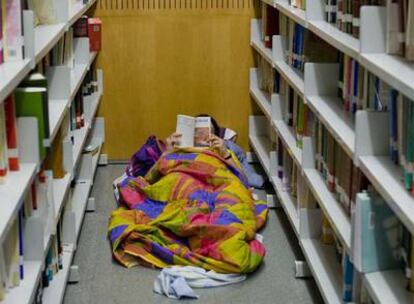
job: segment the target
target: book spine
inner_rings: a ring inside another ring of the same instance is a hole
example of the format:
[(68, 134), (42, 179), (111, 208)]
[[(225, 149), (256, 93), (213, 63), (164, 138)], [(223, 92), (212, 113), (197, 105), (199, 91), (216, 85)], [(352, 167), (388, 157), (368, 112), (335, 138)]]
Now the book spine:
[(0, 107), (0, 184), (2, 184), (5, 180), (8, 170), (7, 149), (7, 143), (5, 115), (4, 106), (1, 102)]
[(0, 66), (4, 61), (4, 48), (3, 43), (4, 45), (3, 34), (4, 26), (5, 26), (3, 18), (3, 6), (0, 0)]
[(5, 7), (3, 7), (3, 11), (5, 9), (6, 15), (5, 13), (6, 18), (5, 22), (6, 26), (3, 37), (4, 41), (4, 60), (7, 62), (14, 61), (18, 61), (23, 59), (23, 48), (22, 25), (22, 17), (21, 2), (13, 0), (2, 0), (5, 1)]
[(5, 118), (7, 135), (8, 163), (10, 171), (15, 171), (19, 170), (18, 146), (17, 145), (17, 131), (16, 120), (15, 105), (13, 95), (11, 95), (4, 101), (5, 113)]
[(352, 299), (353, 293), (353, 284), (354, 268), (352, 264), (348, 255), (348, 254), (344, 253), (343, 256), (343, 260), (342, 264), (343, 270), (343, 286), (342, 299), (344, 303), (352, 302), (353, 298)]
[(23, 223), (23, 208), (19, 211), (18, 218), (18, 234), (19, 239), (18, 243), (19, 253), (19, 270), (20, 280), (23, 280), (24, 278), (24, 260), (23, 262), (24, 256), (24, 242)]

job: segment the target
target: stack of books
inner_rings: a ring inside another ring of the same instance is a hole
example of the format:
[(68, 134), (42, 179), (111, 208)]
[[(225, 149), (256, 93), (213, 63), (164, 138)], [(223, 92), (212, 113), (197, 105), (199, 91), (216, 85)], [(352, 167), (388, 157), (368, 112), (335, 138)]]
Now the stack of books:
[(382, 0), (325, 0), (325, 15), (326, 21), (332, 24), (338, 28), (338, 29), (355, 37), (355, 38), (359, 38), (360, 30), (360, 10), (362, 6), (372, 5), (379, 6), (384, 6), (386, 1)]

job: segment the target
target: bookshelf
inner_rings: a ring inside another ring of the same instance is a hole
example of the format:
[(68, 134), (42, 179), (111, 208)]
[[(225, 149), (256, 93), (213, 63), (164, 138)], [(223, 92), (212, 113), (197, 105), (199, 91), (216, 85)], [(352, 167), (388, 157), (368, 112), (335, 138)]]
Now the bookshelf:
[[(54, 277), (49, 286), (43, 289), (43, 303), (62, 303), (70, 272), (71, 266), (82, 224), (90, 197), (89, 197), (97, 167), (100, 162), (100, 153), (105, 140), (105, 123), (103, 118), (95, 117), (103, 94), (103, 70), (96, 69), (96, 82), (97, 90), (92, 94), (84, 97), (83, 104), (84, 126), (73, 132), (74, 144), (63, 142), (64, 160), (67, 171), (63, 178), (53, 178), (53, 204), (47, 211), (53, 226), (61, 220), (63, 224), (63, 248), (62, 261), (63, 267)], [(0, 105), (18, 87), (20, 83), (32, 70), (57, 44), (71, 27), (95, 4), (97, 0), (90, 0), (85, 4), (81, 0), (71, 7), (72, 0), (56, 1), (59, 21), (55, 24), (34, 26), (32, 11), (24, 11), (22, 16), (24, 32), (24, 42), (25, 58), (20, 61), (0, 64)], [(52, 143), (72, 106), (73, 101), (82, 88), (84, 81), (95, 62), (98, 53), (89, 50), (89, 38), (74, 38), (73, 43), (74, 66), (52, 66), (44, 73), (48, 83), (48, 117), (50, 132), (48, 143)], [(24, 278), (18, 286), (8, 289), (1, 304), (16, 303), (28, 304), (33, 302), (46, 264), (45, 260), (52, 243), (52, 238), (56, 237), (56, 232), (49, 229), (40, 215), (27, 218), (24, 239)], [(24, 203), (25, 198), (35, 178), (40, 171), (41, 163), (27, 160), (33, 141), (29, 139), (34, 133), (30, 130), (19, 135), (19, 151), (23, 151), (19, 170), (9, 172), (0, 188), (1, 205), (0, 210), (0, 245), (4, 242), (13, 222)], [(97, 145), (93, 153), (83, 153), (84, 147), (90, 144)], [(72, 205), (70, 211), (64, 211), (68, 205)]]
[[(276, 93), (269, 94), (260, 89), (258, 68), (251, 68), (250, 73), (250, 95), (263, 114), (249, 117), (249, 138), (250, 144), (273, 186), (279, 201), (287, 216), (315, 280), (326, 303), (342, 303), (343, 282), (341, 266), (332, 247), (319, 242), (321, 213), (327, 218), (334, 233), (347, 254), (352, 256), (352, 225), (350, 215), (346, 213), (337, 198), (328, 188), (325, 181), (315, 167), (315, 151), (310, 137), (303, 137), (302, 149), (297, 147), (296, 135), (284, 120), (284, 96)], [(387, 203), (398, 219), (410, 232), (414, 233), (414, 198), (405, 188), (401, 180), (403, 175), (401, 167), (395, 165), (389, 158), (389, 127), (388, 114), (381, 112), (359, 111), (355, 115), (345, 112), (337, 95), (339, 76), (339, 65), (335, 63), (306, 63), (303, 75), (285, 62), (287, 44), (286, 37), (276, 35), (272, 36), (272, 48), (267, 48), (261, 38), (262, 19), (252, 19), (250, 44), (257, 54), (265, 59), (280, 75), (284, 82), (303, 98), (308, 108), (327, 130), (346, 154), (368, 179), (371, 184)], [(325, 1), (308, 2), (306, 11), (290, 6), (288, 0), (263, 1), (290, 19), (301, 25), (338, 50), (354, 59), (369, 72), (373, 74), (412, 100), (414, 96), (414, 64), (401, 57), (387, 54), (385, 48), (386, 11), (384, 7), (372, 6), (362, 7), (360, 15), (360, 39), (341, 31), (324, 20)], [(277, 153), (271, 142), (270, 132), (275, 133), (298, 168), (308, 188), (316, 199), (320, 209), (300, 209), (297, 199), (284, 190), (281, 179), (276, 176), (277, 168)], [(370, 297), (377, 303), (412, 303), (414, 295), (406, 290), (406, 279), (402, 271), (393, 269), (362, 274), (360, 275)]]

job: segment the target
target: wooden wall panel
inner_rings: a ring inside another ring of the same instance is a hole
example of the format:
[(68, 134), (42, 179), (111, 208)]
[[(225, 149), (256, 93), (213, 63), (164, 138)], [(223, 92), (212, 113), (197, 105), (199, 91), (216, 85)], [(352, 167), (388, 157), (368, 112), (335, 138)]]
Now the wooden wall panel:
[(250, 24), (254, 9), (250, 0), (99, 0), (95, 14), (103, 20), (103, 48), (98, 57), (97, 65), (104, 69), (104, 96), (99, 112), (106, 120), (106, 139), (105, 150), (110, 159), (127, 159), (143, 142), (151, 134), (155, 134), (163, 138), (175, 130), (176, 118), (177, 113), (192, 115), (200, 113), (210, 113), (223, 125), (233, 128), (240, 134), (239, 141), (244, 147), (248, 148), (248, 118), (252, 105), (248, 91), (248, 72), (253, 63), (253, 54), (249, 46)]

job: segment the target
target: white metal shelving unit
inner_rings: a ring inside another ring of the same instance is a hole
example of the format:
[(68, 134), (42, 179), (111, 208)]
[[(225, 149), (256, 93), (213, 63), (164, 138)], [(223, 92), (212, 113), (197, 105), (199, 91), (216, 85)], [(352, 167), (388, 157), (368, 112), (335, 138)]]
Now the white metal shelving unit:
[[(388, 122), (385, 116), (359, 111), (355, 117), (344, 112), (341, 107), (341, 100), (336, 97), (338, 78), (338, 64), (306, 64), (304, 76), (296, 71), (285, 62), (285, 37), (273, 36), (273, 49), (267, 49), (261, 39), (261, 19), (253, 19), (251, 23), (251, 46), (278, 71), (287, 83), (298, 93), (303, 96), (307, 105), (334, 137), (388, 203), (391, 208), (407, 228), (414, 234), (414, 199), (405, 189), (402, 180), (402, 169), (392, 163), (388, 156)], [(290, 6), (287, 0), (261, 0), (317, 35), (335, 48), (357, 60), (361, 65), (408, 97), (414, 100), (414, 64), (398, 56), (385, 54), (385, 45), (386, 13), (383, 7), (362, 7), (360, 19), (360, 40), (344, 33), (325, 21), (324, 0), (317, 0), (308, 5), (307, 12)], [(256, 69), (250, 69), (250, 94), (264, 114), (258, 121), (266, 120), (268, 125), (272, 127), (295, 162), (301, 168), (305, 180), (346, 251), (351, 254), (351, 226), (350, 219), (311, 163), (313, 159), (313, 152), (306, 142), (302, 150), (297, 148), (295, 135), (283, 120), (281, 103), (282, 98), (277, 95), (268, 96), (258, 88)], [(272, 165), (273, 152), (265, 149), (271, 145), (264, 141), (270, 138), (261, 130), (263, 122), (252, 126), (251, 117), (249, 138), (252, 147), (262, 164), (268, 164), (269, 168), (265, 170), (296, 234), (307, 261), (324, 298), (327, 303), (341, 303), (342, 280), (338, 275), (340, 271), (332, 253), (317, 240), (304, 237), (301, 225), (301, 215), (296, 206), (296, 202), (284, 191)], [(377, 303), (412, 303), (414, 299), (413, 295), (405, 290), (403, 274), (395, 270), (388, 270), (362, 275), (370, 294)]]
[[(58, 272), (51, 283), (43, 292), (43, 303), (62, 303), (74, 254), (76, 250), (76, 243), (79, 236), (94, 177), (99, 161), (99, 156), (104, 140), (104, 119), (95, 117), (103, 92), (103, 79), (102, 71), (98, 70), (98, 91), (89, 97), (85, 97), (85, 126), (74, 132), (75, 144), (67, 146), (68, 154), (72, 168), (62, 179), (53, 179), (54, 214), (50, 215), (55, 223), (63, 216), (62, 211), (68, 199), (68, 195), (72, 180), (76, 180), (71, 198), (71, 204), (75, 219), (73, 242), (66, 242), (64, 246), (63, 269)], [(52, 25), (43, 25), (33, 28), (33, 13), (26, 10), (24, 14), (25, 32), (25, 50), (28, 57), (20, 62), (0, 64), (0, 103), (11, 93), (28, 74), (33, 67), (50, 51), (64, 34), (97, 0), (90, 0), (86, 5), (79, 1), (76, 6), (69, 9), (69, 2), (59, 2), (63, 9), (60, 14), (67, 15), (62, 22)], [(74, 42), (74, 58), (75, 64), (73, 68), (67, 67), (52, 68), (46, 76), (48, 79), (50, 142), (54, 139), (70, 106), (97, 54), (96, 52), (89, 53), (89, 42), (87, 38), (76, 38)], [(25, 196), (38, 170), (38, 163), (22, 162), (19, 171), (9, 173), (4, 184), (0, 184), (0, 242), (3, 242), (13, 219), (21, 207)], [(42, 248), (31, 254), (35, 256), (29, 260), (25, 258), (24, 263), (24, 277), (19, 286), (9, 290), (1, 304), (27, 304), (33, 301), (36, 290), (44, 264), (45, 257), (49, 249), (52, 236), (51, 232), (45, 230), (42, 234)], [(99, 138), (99, 146), (95, 154), (81, 154), (87, 142)], [(78, 168), (80, 163), (88, 163), (87, 169)], [(33, 221), (38, 222), (41, 218), (36, 216)], [(86, 177), (78, 175), (80, 169)]]

